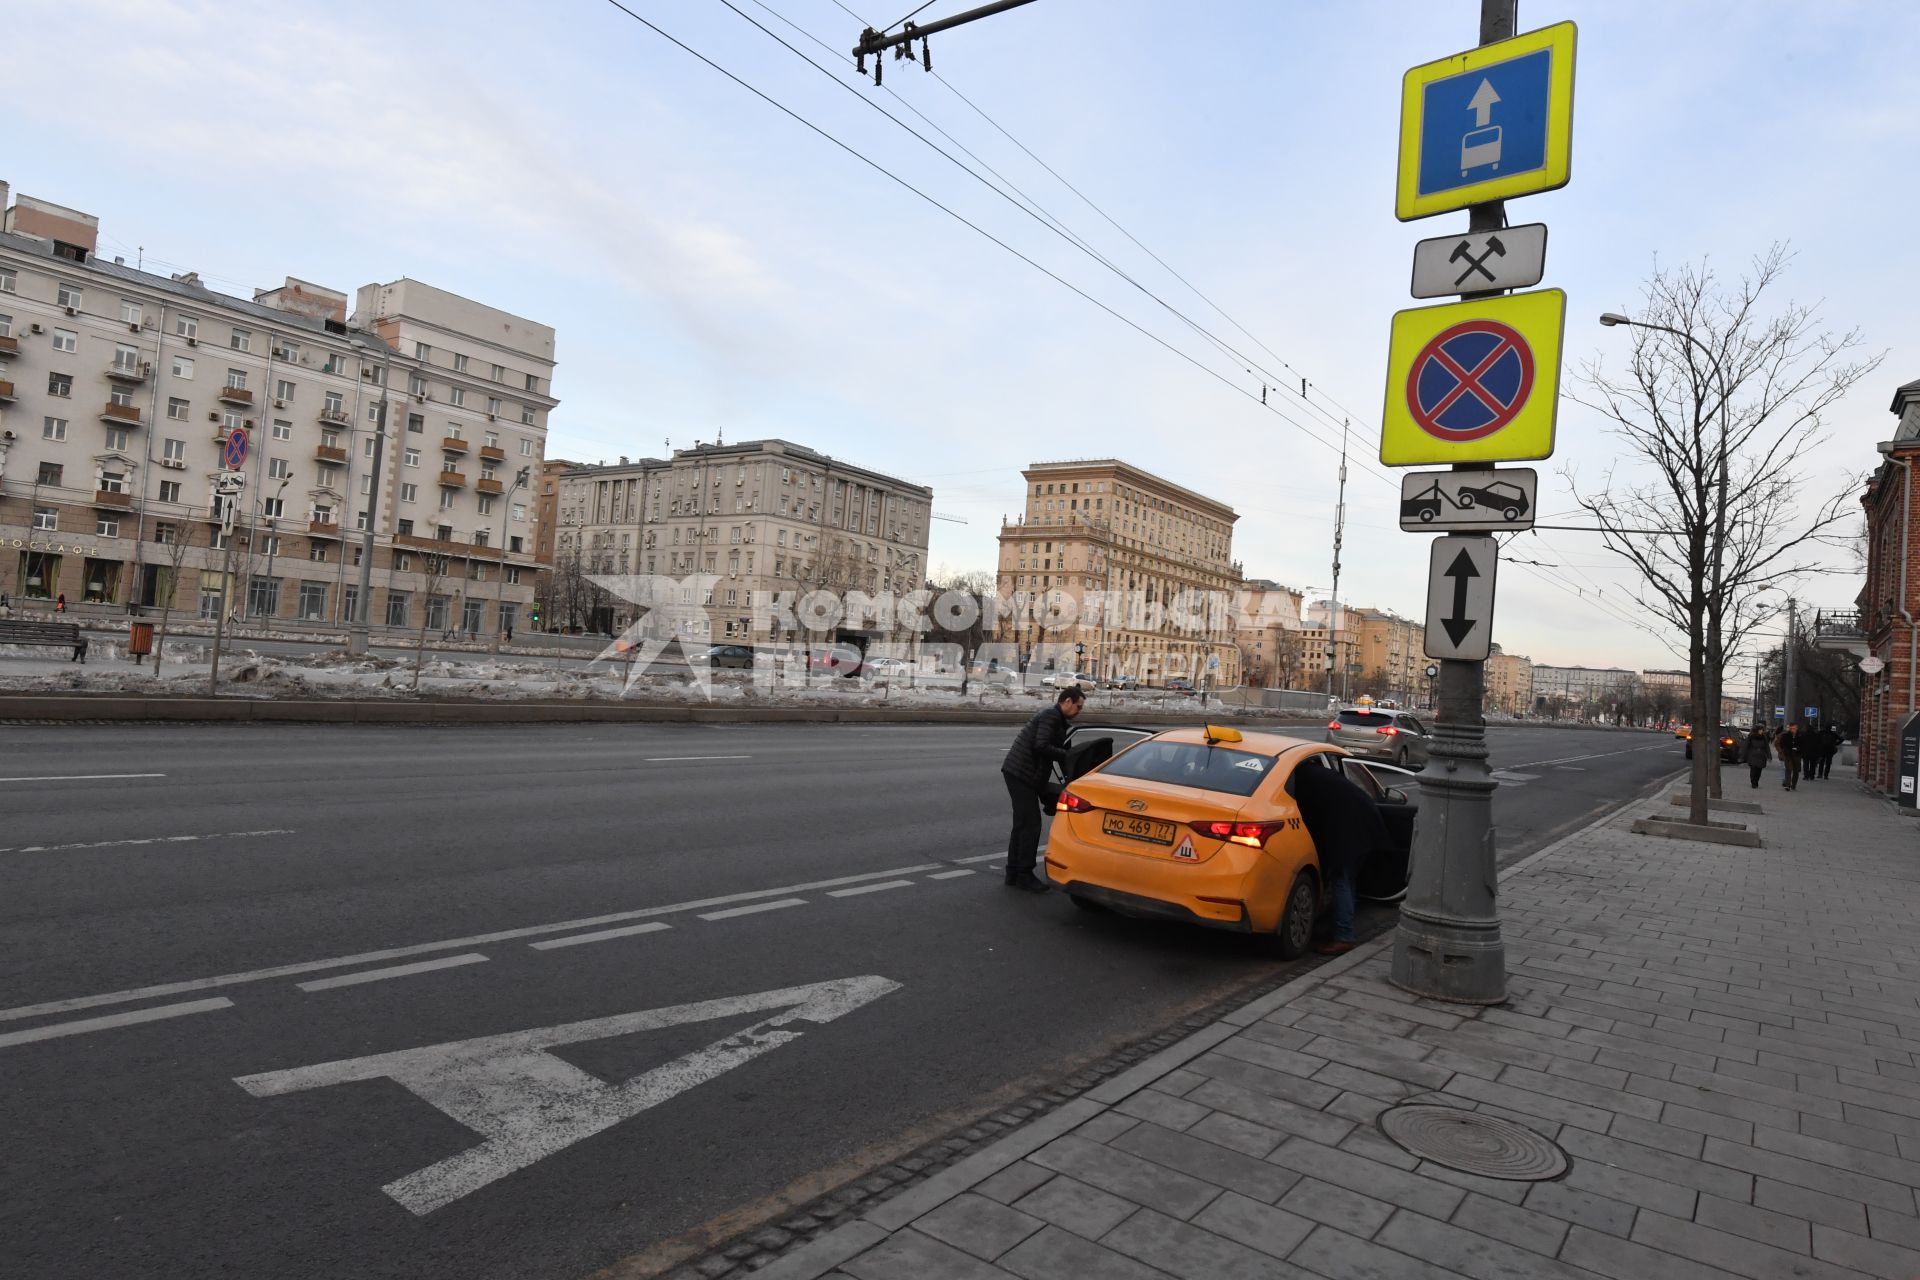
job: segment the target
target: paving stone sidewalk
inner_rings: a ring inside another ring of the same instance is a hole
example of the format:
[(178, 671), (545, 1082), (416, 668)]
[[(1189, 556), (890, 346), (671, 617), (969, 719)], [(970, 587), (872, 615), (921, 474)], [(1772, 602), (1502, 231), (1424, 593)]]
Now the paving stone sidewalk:
[[(1920, 1279), (1920, 824), (1901, 817), (1841, 771), (1785, 794), (1772, 770), (1758, 792), (1729, 789), (1729, 798), (1761, 800), (1765, 814), (1744, 815), (1765, 837), (1758, 850), (1630, 834), (1633, 818), (1666, 809), (1663, 792), (1509, 870), (1501, 888), (1510, 1000), (1485, 1010), (1416, 999), (1387, 982), (1391, 935), (1268, 995), (755, 1274), (773, 1280), (1122, 1280), (1280, 1277), (1677, 1280)], [(1571, 1160), (1558, 1180), (1523, 1183), (1472, 1176), (1414, 1157), (1379, 1132), (1379, 1113), (1414, 1099), (1517, 1121), (1552, 1140)]]

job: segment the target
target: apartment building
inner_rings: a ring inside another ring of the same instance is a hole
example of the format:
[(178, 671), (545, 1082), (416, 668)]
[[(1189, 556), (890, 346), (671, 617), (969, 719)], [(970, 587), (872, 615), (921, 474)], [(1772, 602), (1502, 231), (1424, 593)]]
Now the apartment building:
[(1335, 607), (1331, 599), (1312, 602), (1306, 613), (1306, 643), (1314, 661), (1313, 669), (1321, 673), (1323, 680), (1330, 672), (1332, 693), (1348, 701), (1366, 692), (1364, 685), (1365, 670), (1361, 662), (1360, 629), (1360, 612), (1348, 606)]
[(1233, 606), (1243, 575), (1230, 550), (1236, 514), (1230, 507), (1124, 462), (1111, 458), (1037, 463), (1024, 470), (1025, 493), (1022, 513), (1000, 527), (997, 592), (1032, 604), (1002, 621), (997, 639), (1018, 644), (1023, 661), (1089, 669), (1104, 680), (1125, 673), (1153, 685), (1178, 675), (1224, 687), (1241, 683), (1240, 653), (1233, 636)]
[[(671, 456), (572, 468), (558, 479), (553, 615), (563, 622), (609, 631), (627, 627), (646, 605), (651, 625), (687, 639), (772, 644), (840, 640), (862, 645), (910, 638), (896, 611), (866, 607), (856, 596), (851, 612), (832, 613), (825, 597), (845, 601), (853, 592), (869, 600), (906, 595), (925, 587), (932, 489), (861, 467), (786, 440), (766, 439), (731, 444), (698, 443)], [(592, 575), (646, 575), (678, 580), (669, 599), (622, 600), (584, 581)], [(796, 605), (815, 591), (826, 593), (804, 617)]]
[(1488, 711), (1515, 716), (1527, 714), (1533, 709), (1534, 667), (1527, 656), (1506, 654), (1496, 642), (1484, 667), (1485, 688), (1484, 705)]
[[(96, 257), (97, 218), (21, 194), (0, 222), (0, 543), (0, 587), (19, 599), (154, 608), (338, 626), (358, 617), (358, 572), (365, 530), (375, 533), (370, 620), (374, 626), (509, 630), (531, 597), (535, 524), (526, 487), (543, 456), (555, 355), (552, 329), (408, 279), (360, 288), (349, 316), (346, 294), (292, 278), (247, 300), (208, 289), (193, 272), (167, 277)], [(237, 499), (216, 492), (222, 473), (237, 469), (246, 479)], [(378, 470), (374, 466), (384, 400), (388, 408)], [(234, 502), (232, 535), (222, 532), (226, 503)]]
[(1355, 625), (1356, 658), (1369, 692), (1376, 698), (1392, 698), (1404, 704), (1419, 701), (1428, 688), (1424, 670), (1429, 661), (1424, 652), (1424, 626), (1386, 610), (1363, 608), (1354, 611)]
[(1310, 648), (1302, 616), (1303, 592), (1266, 579), (1245, 579), (1236, 595), (1234, 641), (1239, 649), (1244, 682), (1252, 688), (1300, 688), (1319, 683), (1323, 669), (1318, 650)]

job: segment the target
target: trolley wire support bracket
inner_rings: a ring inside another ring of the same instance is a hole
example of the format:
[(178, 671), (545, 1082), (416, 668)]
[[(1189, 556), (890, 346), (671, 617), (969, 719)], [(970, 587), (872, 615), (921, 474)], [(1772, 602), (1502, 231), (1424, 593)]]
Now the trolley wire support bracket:
[(920, 44), (920, 59), (926, 71), (932, 72), (929, 35), (1031, 3), (1034, 0), (997, 0), (989, 4), (925, 24), (908, 21), (901, 24), (900, 32), (893, 34), (868, 28), (863, 29), (858, 42), (851, 51), (855, 60), (856, 71), (864, 77), (867, 71), (866, 56), (874, 55), (873, 78), (876, 86), (882, 84), (884, 62), (880, 55), (890, 48), (894, 50), (895, 60), (910, 60), (914, 57), (912, 46), (916, 39)]

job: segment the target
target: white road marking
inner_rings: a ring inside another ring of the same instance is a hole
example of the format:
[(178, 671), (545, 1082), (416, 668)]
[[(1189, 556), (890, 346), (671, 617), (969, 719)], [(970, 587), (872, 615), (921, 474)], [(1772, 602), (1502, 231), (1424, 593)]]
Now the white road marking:
[(1006, 856), (1005, 851), (998, 851), (989, 854), (972, 857), (948, 860), (957, 865), (965, 865), (982, 863), (997, 860), (1004, 860)]
[(1592, 753), (1560, 758), (1535, 761), (1512, 766), (1517, 769), (1523, 769), (1572, 763), (1581, 761), (1656, 750), (1668, 750), (1665, 743), (1648, 746), (1643, 746), (1615, 751)]
[(86, 1033), (232, 1007), (232, 1001), (223, 997), (207, 999), (76, 1020), (19, 1031), (0, 1034), (0, 1047)]
[(488, 943), (576, 931), (584, 928), (790, 894), (938, 870), (944, 863), (932, 862), (755, 891), (748, 891), (685, 902), (482, 934), (221, 975), (46, 1002), (0, 1010), (0, 1022), (242, 984), (442, 951), (452, 951)]
[(441, 969), (485, 962), (489, 958), (479, 952), (402, 965), (364, 971), (294, 984), (302, 991), (312, 992), (407, 976)]
[(750, 755), (701, 755), (697, 756), (652, 757), (644, 758), (644, 762), (710, 761), (717, 760), (741, 760), (754, 758)]
[(912, 887), (915, 881), (900, 879), (829, 891), (828, 896), (839, 898), (855, 896), (900, 888)]
[(1556, 771), (1575, 771), (1573, 772), (1587, 771), (1584, 767), (1572, 765), (1560, 765), (1556, 767)]
[(658, 922), (650, 922), (641, 924), (529, 943), (530, 948), (541, 950), (567, 947), (653, 932), (668, 930), (672, 926)]
[(8, 847), (0, 848), (0, 853), (31, 853), (159, 844), (186, 843), (222, 839), (260, 837), (295, 833), (293, 829), (262, 829), (264, 830), (230, 832), (199, 835), (182, 835), (45, 845)]
[(167, 777), (166, 773), (127, 773), (123, 774), (79, 775), (24, 776), (20, 777), (0, 777), (0, 783), (68, 781), (77, 780), (105, 780), (155, 778)]
[[(353, 1081), (389, 1078), (486, 1138), (485, 1142), (385, 1185), (382, 1189), (402, 1206), (422, 1216), (803, 1035), (787, 1025), (799, 1021), (824, 1025), (902, 986), (876, 974), (800, 986), (238, 1077), (235, 1083), (258, 1098)], [(782, 1011), (635, 1077), (611, 1084), (547, 1052), (557, 1046), (770, 1010)]]
[(1509, 784), (1520, 785), (1537, 779), (1540, 775), (1501, 769), (1491, 771), (1491, 776), (1498, 781)]
[(768, 911), (806, 905), (806, 900), (799, 898), (788, 898), (775, 901), (757, 903), (699, 915), (702, 920), (714, 921)]
[(959, 869), (934, 873), (928, 876), (928, 880), (944, 880), (976, 874), (972, 869)]

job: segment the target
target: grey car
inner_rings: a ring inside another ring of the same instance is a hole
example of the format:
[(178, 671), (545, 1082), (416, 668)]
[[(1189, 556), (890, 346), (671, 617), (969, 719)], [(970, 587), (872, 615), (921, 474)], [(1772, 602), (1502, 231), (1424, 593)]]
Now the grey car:
[(1340, 709), (1328, 724), (1326, 741), (1344, 748), (1356, 755), (1388, 761), (1400, 766), (1423, 765), (1428, 761), (1430, 729), (1412, 713), (1375, 707), (1350, 707)]

